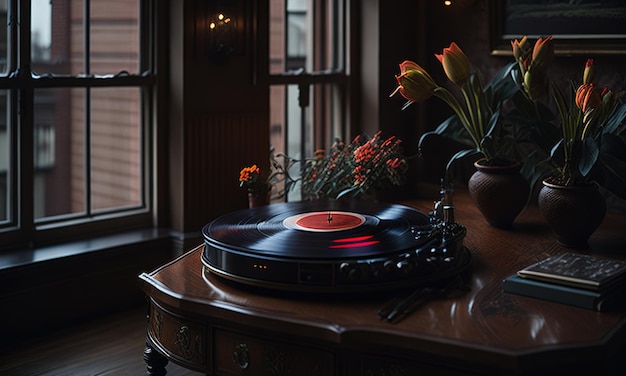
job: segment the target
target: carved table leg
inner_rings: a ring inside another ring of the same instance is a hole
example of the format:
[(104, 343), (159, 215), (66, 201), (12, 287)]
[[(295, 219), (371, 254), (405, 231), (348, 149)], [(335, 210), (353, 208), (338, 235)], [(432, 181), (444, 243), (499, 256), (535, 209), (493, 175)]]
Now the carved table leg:
[(144, 350), (143, 358), (147, 368), (147, 374), (150, 376), (164, 376), (167, 372), (165, 368), (168, 362), (168, 360), (151, 346), (147, 341), (146, 346)]

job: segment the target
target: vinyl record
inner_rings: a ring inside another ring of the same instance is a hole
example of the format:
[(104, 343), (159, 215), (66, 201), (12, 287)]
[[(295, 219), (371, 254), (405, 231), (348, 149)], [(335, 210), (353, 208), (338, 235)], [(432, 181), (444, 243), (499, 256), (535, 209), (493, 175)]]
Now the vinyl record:
[(313, 201), (282, 203), (232, 212), (218, 218), (205, 226), (202, 231), (206, 243), (214, 247), (226, 249), (232, 252), (239, 252), (262, 255), (268, 257), (320, 260), (359, 258), (394, 253), (419, 246), (424, 240), (415, 238), (412, 228), (429, 225), (428, 217), (423, 213), (407, 206), (354, 200), (342, 201), (317, 200)]

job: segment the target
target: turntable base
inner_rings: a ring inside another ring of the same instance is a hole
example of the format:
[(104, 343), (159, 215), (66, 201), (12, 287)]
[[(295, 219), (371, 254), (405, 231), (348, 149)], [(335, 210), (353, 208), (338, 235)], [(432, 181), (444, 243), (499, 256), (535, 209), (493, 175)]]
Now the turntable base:
[(277, 204), (234, 212), (221, 217), (206, 225), (202, 231), (206, 246), (202, 255), (203, 273), (210, 273), (242, 284), (271, 289), (310, 292), (340, 293), (358, 291), (376, 291), (429, 283), (452, 277), (466, 270), (471, 260), (471, 253), (462, 246), (465, 228), (457, 224), (446, 225), (447, 237), (443, 242), (442, 232), (426, 214), (407, 206), (363, 201), (308, 201)]

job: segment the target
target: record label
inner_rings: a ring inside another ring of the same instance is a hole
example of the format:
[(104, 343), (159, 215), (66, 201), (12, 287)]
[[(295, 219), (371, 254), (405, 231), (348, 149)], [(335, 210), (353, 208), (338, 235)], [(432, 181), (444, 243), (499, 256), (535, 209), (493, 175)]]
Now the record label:
[(332, 211), (326, 211), (322, 212), (313, 212), (300, 214), (286, 218), (283, 223), (286, 228), (295, 229), (304, 231), (321, 232), (343, 231), (355, 228), (362, 225), (366, 221), (365, 217), (356, 213)]

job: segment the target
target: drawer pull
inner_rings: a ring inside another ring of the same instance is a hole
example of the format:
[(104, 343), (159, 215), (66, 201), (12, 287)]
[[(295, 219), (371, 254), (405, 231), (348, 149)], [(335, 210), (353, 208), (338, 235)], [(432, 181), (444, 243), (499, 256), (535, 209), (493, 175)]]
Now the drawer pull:
[(233, 356), (233, 361), (242, 369), (247, 369), (249, 365), (249, 353), (247, 345), (243, 343), (236, 345), (234, 349)]

